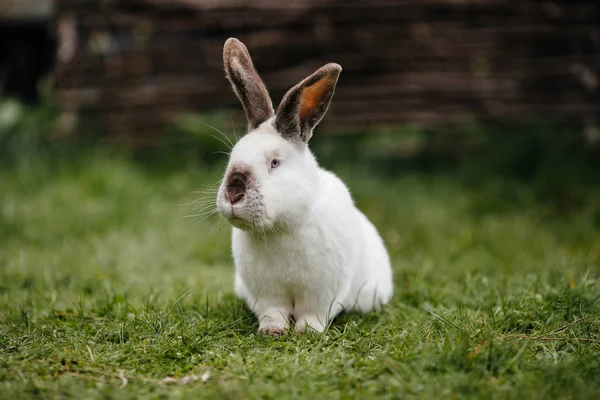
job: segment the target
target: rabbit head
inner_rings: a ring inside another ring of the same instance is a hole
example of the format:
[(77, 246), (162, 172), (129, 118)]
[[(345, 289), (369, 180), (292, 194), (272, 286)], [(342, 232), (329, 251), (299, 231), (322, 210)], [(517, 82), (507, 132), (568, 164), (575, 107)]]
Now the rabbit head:
[(318, 186), (318, 165), (307, 145), (315, 126), (319, 123), (329, 107), (341, 69), (338, 64), (331, 63), (322, 67), (288, 91), (275, 113), (266, 87), (254, 67), (246, 46), (235, 38), (229, 38), (224, 45), (224, 63), (226, 76), (243, 106), (248, 122), (248, 133), (237, 142), (231, 152), (229, 162), (217, 195), (217, 206), (220, 212), (233, 226), (246, 230), (264, 230), (277, 227), (285, 228), (301, 223), (315, 196)]

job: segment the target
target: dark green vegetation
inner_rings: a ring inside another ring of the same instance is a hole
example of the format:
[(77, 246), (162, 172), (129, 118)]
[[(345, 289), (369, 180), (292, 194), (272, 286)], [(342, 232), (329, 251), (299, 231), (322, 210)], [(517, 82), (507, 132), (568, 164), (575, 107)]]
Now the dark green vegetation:
[[(524, 178), (512, 173), (509, 151), (494, 143), (487, 157), (479, 153), (476, 168), (453, 167), (454, 173), (442, 173), (427, 160), (409, 168), (363, 157), (354, 165), (334, 157), (340, 139), (319, 139), (316, 144), (326, 166), (332, 167), (348, 182), (360, 206), (379, 228), (393, 257), (396, 291), (392, 304), (381, 314), (341, 316), (326, 334), (273, 338), (257, 334), (257, 321), (232, 294), (233, 265), (229, 255), (228, 230), (214, 218), (184, 218), (209, 203), (188, 204), (207, 195), (193, 191), (211, 186), (218, 178), (221, 169), (197, 163), (189, 148), (177, 167), (155, 155), (136, 156), (66, 143), (51, 145), (25, 134), (47, 120), (45, 114), (32, 114), (1, 132), (3, 161), (0, 170), (0, 397), (85, 398), (376, 398), (599, 398), (600, 390), (600, 190), (576, 172), (582, 158), (550, 168), (541, 155)], [(545, 148), (530, 137), (543, 155), (566, 153), (561, 143)], [(532, 156), (515, 151), (518, 161)]]

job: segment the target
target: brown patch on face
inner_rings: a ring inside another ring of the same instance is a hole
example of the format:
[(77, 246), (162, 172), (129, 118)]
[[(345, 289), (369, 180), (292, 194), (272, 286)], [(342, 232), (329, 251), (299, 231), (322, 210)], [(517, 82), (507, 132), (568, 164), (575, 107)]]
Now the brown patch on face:
[(254, 184), (255, 180), (251, 170), (246, 166), (238, 164), (234, 164), (227, 175), (226, 180), (225, 193), (229, 201), (233, 204), (243, 199), (249, 187)]

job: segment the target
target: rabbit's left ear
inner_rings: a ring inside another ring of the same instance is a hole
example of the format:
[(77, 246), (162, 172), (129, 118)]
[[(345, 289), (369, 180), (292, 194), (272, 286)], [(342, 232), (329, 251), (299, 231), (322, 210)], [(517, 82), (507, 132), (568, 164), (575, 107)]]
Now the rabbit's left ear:
[(311, 137), (313, 128), (319, 123), (325, 114), (333, 97), (337, 81), (342, 69), (340, 65), (331, 63), (322, 67), (287, 92), (277, 110), (275, 121), (275, 127), (283, 137), (294, 142), (307, 143)]
[(266, 87), (256, 70), (246, 46), (241, 42), (234, 38), (229, 38), (225, 43), (223, 53), (224, 64), (226, 76), (235, 92), (242, 104), (248, 121), (250, 130), (257, 128), (260, 124), (273, 116), (274, 112), (271, 100)]

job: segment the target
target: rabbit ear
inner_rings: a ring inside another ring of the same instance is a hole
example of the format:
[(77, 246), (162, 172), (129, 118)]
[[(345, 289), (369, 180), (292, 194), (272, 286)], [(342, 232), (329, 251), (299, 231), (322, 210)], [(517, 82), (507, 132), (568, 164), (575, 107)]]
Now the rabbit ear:
[(289, 140), (303, 143), (307, 143), (312, 135), (312, 130), (321, 120), (326, 112), (333, 97), (337, 81), (342, 69), (340, 65), (331, 63), (322, 67), (287, 92), (278, 108), (275, 123), (275, 127), (283, 137)]
[(237, 39), (233, 38), (229, 38), (225, 43), (223, 51), (223, 55), (226, 77), (231, 84), (234, 91), (242, 103), (249, 125), (250, 130), (257, 128), (260, 124), (273, 116), (274, 112), (271, 100), (266, 87), (255, 69), (249, 53), (245, 45)]

